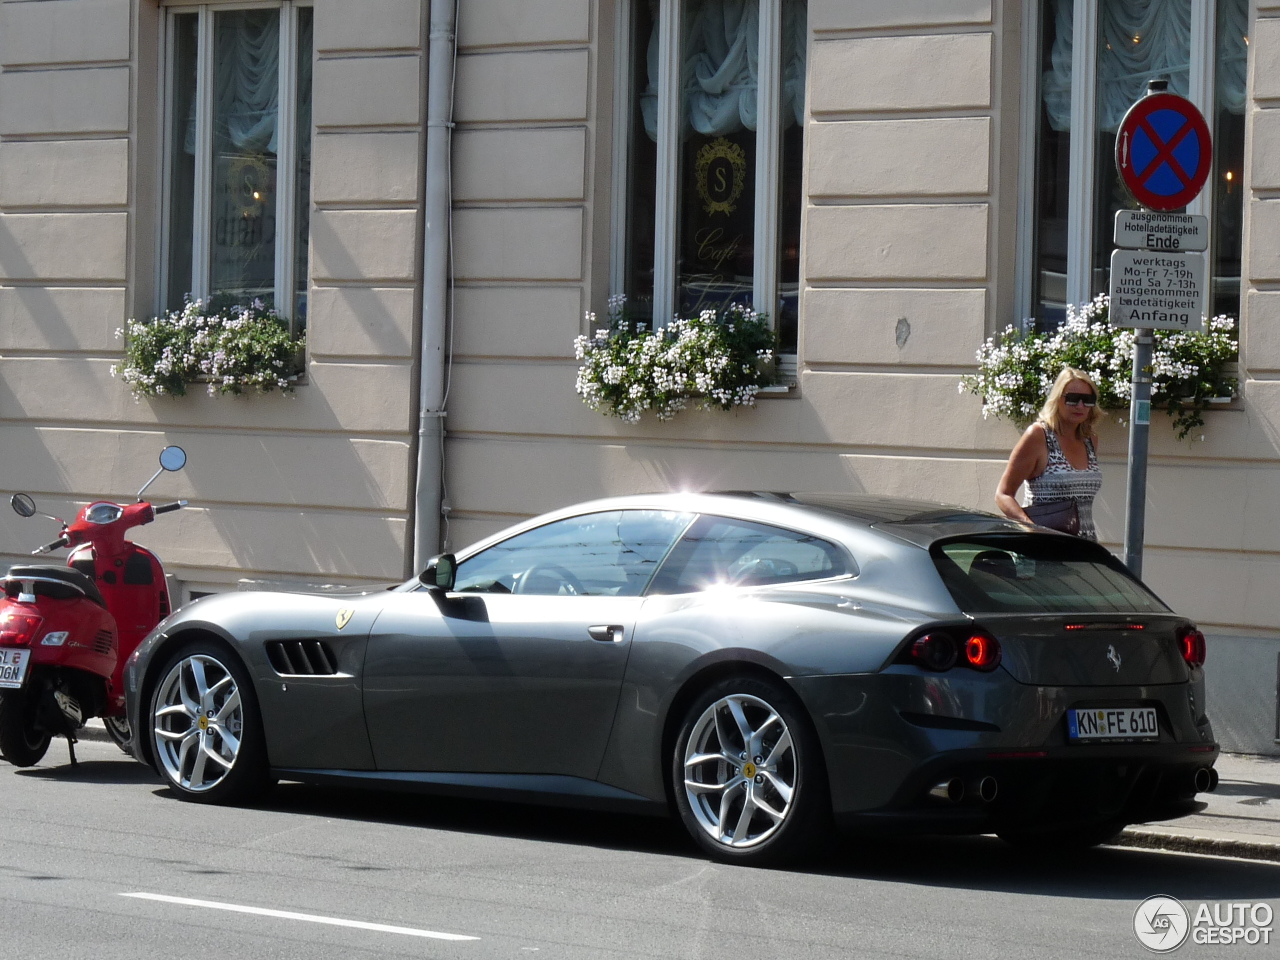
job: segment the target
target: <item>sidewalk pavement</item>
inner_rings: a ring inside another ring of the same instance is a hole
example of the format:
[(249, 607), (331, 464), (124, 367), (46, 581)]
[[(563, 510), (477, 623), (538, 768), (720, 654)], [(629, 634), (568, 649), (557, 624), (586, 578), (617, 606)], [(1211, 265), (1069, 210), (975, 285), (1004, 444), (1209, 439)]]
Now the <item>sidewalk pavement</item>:
[[(1214, 793), (1202, 794), (1197, 798), (1208, 803), (1208, 808), (1198, 814), (1173, 821), (1136, 825), (1126, 828), (1112, 845), (1168, 850), (1280, 862), (1280, 757), (1222, 753), (1215, 766), (1221, 780)], [(94, 719), (80, 733), (80, 739), (108, 741), (108, 735), (100, 720)]]
[(1114, 845), (1170, 850), (1280, 862), (1280, 757), (1223, 753), (1215, 764), (1220, 780), (1216, 791), (1197, 797), (1208, 804), (1207, 809), (1198, 814), (1172, 821), (1135, 825), (1128, 828), (1114, 841)]

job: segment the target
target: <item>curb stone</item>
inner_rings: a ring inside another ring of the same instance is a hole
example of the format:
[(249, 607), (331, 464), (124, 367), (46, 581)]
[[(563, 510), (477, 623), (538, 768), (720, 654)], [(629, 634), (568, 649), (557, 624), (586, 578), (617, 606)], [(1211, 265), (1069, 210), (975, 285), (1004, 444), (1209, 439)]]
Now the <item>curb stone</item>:
[(1215, 855), (1280, 863), (1280, 843), (1270, 843), (1263, 841), (1251, 841), (1208, 836), (1178, 835), (1156, 831), (1127, 828), (1109, 845), (1135, 848), (1165, 850), (1190, 853)]

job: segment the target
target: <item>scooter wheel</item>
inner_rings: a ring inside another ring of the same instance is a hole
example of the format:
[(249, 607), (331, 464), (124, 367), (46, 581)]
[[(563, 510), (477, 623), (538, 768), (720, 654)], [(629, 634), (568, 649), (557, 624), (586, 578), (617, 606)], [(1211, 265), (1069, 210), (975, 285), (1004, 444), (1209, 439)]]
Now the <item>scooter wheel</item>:
[(250, 677), (238, 657), (216, 641), (197, 640), (181, 647), (167, 660), (153, 694), (148, 714), (151, 742), (159, 771), (180, 799), (204, 803), (233, 804), (253, 801), (272, 785), (258, 706)]
[(34, 699), (26, 695), (26, 691), (10, 691), (0, 694), (0, 756), (15, 766), (22, 767), (34, 766), (43, 758), (49, 747), (52, 738), (49, 733), (36, 730), (34, 722), (35, 705)]
[(132, 755), (132, 731), (126, 718), (122, 717), (106, 717), (103, 722), (106, 731), (111, 740), (127, 755)]

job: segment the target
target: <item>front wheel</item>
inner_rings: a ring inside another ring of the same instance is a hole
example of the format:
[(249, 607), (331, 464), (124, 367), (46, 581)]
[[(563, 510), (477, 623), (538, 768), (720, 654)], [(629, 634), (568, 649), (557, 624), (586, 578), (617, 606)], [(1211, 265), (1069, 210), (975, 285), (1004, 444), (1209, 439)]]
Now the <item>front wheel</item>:
[(676, 807), (688, 832), (707, 853), (720, 861), (765, 866), (793, 860), (811, 851), (830, 826), (830, 802), (824, 765), (810, 720), (794, 696), (779, 684), (754, 677), (737, 677), (714, 684), (695, 701), (686, 714), (671, 760)]
[(27, 690), (11, 690), (0, 693), (0, 757), (17, 767), (32, 767), (43, 758), (49, 747), (52, 737), (48, 732), (37, 730), (35, 724), (36, 700)]
[(179, 649), (166, 663), (153, 695), (148, 716), (153, 747), (159, 771), (182, 800), (226, 804), (253, 801), (271, 786), (261, 721), (250, 679), (239, 659), (221, 644), (198, 640)]

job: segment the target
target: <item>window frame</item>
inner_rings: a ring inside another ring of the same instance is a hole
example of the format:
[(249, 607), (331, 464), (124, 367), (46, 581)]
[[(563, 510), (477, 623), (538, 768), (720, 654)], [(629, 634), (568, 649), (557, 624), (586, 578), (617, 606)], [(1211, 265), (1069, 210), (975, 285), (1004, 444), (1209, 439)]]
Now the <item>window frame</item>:
[[(782, 0), (759, 0), (760, 8), (754, 244), (753, 309), (766, 315), (776, 331), (780, 282), (782, 142)], [(653, 310), (654, 326), (663, 326), (674, 317), (677, 298), (681, 121), (680, 87), (681, 65), (680, 25), (684, 22), (685, 0), (659, 0), (658, 27), (659, 34), (658, 127)], [(630, 147), (634, 124), (634, 5), (647, 0), (622, 0), (616, 6), (614, 79), (610, 256), (610, 295), (625, 296), (629, 217)]]
[(177, 76), (177, 16), (195, 14), (197, 18), (195, 194), (193, 198), (191, 296), (206, 300), (212, 292), (212, 259), (213, 167), (212, 148), (213, 130), (214, 14), (230, 11), (276, 9), (280, 11), (280, 42), (278, 115), (278, 148), (276, 156), (276, 240), (274, 278), (274, 309), (289, 322), (291, 333), (297, 333), (299, 325), (295, 312), (296, 290), (299, 279), (296, 266), (297, 239), (295, 226), (298, 214), (297, 177), (298, 10), (314, 8), (314, 0), (230, 0), (223, 2), (165, 4), (161, 66), (161, 168), (155, 287), (157, 310), (168, 309), (173, 210), (173, 165), (177, 146), (173, 123)]
[[(1098, 0), (1076, 0), (1073, 10), (1071, 99), (1072, 135), (1070, 147), (1066, 303), (1083, 305), (1093, 300), (1092, 285), (1096, 156), (1096, 99), (1098, 23)], [(1021, 91), (1015, 304), (1019, 320), (1035, 317), (1036, 209), (1041, 62), (1041, 13), (1045, 0), (1022, 0)], [(1190, 40), (1188, 97), (1207, 119), (1215, 116), (1216, 0), (1191, 0), (1192, 26)], [(1208, 215), (1210, 233), (1214, 228), (1211, 190), (1208, 186), (1186, 209), (1189, 214)], [(1085, 43), (1073, 41), (1084, 36)]]

